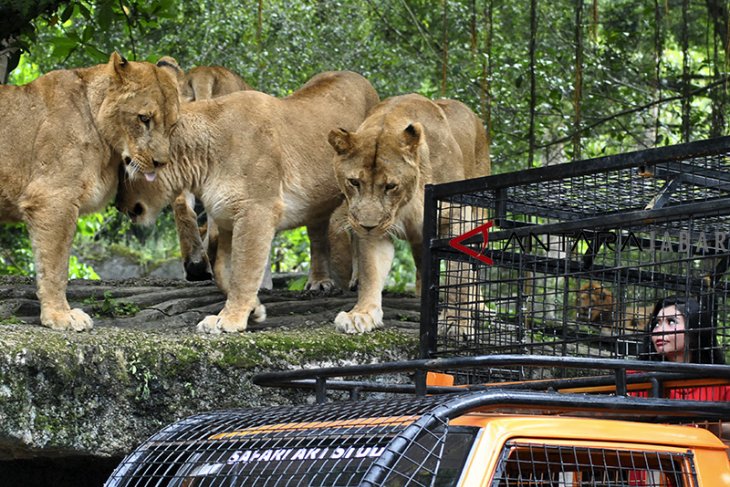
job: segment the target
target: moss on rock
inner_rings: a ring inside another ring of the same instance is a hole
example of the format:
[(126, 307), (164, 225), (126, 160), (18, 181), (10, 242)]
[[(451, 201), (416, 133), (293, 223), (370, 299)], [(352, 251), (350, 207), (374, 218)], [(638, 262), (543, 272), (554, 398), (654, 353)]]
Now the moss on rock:
[[(205, 410), (240, 407), (251, 407), (312, 401), (311, 394), (299, 391), (257, 387), (250, 382), (252, 375), (263, 371), (376, 362), (416, 357), (418, 342), (417, 333), (396, 326), (364, 335), (344, 335), (334, 330), (329, 314), (315, 316), (320, 321), (302, 321), (299, 314), (289, 327), (285, 318), (280, 318), (276, 327), (238, 334), (211, 336), (196, 333), (190, 321), (170, 323), (170, 316), (161, 327), (126, 328), (124, 320), (97, 320), (97, 326), (88, 333), (59, 332), (31, 324), (4, 324), (0, 330), (0, 459), (36, 455), (90, 454), (100, 456), (116, 456), (125, 454), (161, 427), (183, 417)], [(331, 316), (344, 305), (338, 301), (331, 305)], [(90, 294), (95, 288), (87, 285)]]

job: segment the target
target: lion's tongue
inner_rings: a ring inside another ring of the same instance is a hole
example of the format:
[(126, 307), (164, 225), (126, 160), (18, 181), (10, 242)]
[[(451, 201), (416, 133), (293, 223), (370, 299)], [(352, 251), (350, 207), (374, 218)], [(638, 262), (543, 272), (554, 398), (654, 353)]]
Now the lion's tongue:
[(153, 172), (144, 173), (144, 174), (147, 181), (152, 182), (154, 181), (156, 177), (156, 173), (154, 172)]

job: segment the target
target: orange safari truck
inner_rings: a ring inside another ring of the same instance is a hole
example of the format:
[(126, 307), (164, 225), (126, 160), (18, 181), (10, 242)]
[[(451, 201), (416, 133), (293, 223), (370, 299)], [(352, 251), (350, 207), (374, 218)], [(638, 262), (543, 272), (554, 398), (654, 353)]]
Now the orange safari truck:
[[(330, 388), (373, 392), (374, 397), (358, 400), (337, 400), (318, 404), (218, 411), (197, 414), (166, 427), (129, 454), (108, 479), (106, 486), (206, 486), (432, 486), (549, 487), (730, 487), (730, 464), (725, 443), (701, 424), (721, 428), (723, 418), (730, 418), (730, 406), (726, 403), (617, 395), (485, 387), (455, 389), (427, 388), (428, 395), (389, 395), (383, 384), (330, 382)], [(319, 389), (325, 382), (321, 373), (312, 384)]]

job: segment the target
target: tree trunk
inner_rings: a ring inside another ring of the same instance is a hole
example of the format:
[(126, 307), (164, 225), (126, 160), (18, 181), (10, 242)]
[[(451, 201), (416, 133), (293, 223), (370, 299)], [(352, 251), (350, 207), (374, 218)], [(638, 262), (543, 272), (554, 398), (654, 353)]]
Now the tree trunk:
[(536, 138), (535, 131), (535, 122), (537, 98), (536, 93), (536, 73), (535, 75), (536, 51), (537, 21), (537, 0), (530, 0), (530, 28), (529, 51), (529, 67), (530, 89), (529, 112), (529, 116), (528, 139), (529, 143), (528, 154), (528, 167), (534, 167), (535, 161)]
[(491, 154), (491, 145), (492, 123), (491, 112), (492, 108), (491, 89), (490, 82), (492, 74), (492, 51), (493, 29), (493, 0), (488, 0), (487, 2), (485, 15), (486, 19), (485, 48), (485, 54), (482, 60), (482, 68), (480, 98), (481, 111), (486, 130), (487, 140), (487, 145)]
[(583, 32), (582, 28), (583, 16), (583, 0), (577, 0), (576, 2), (574, 39), (575, 43), (575, 66), (574, 89), (574, 96), (573, 100), (574, 108), (573, 135), (572, 146), (573, 144), (573, 160), (580, 160), (582, 155), (581, 152), (581, 135), (582, 115), (581, 111), (582, 97), (583, 57)]
[(448, 0), (443, 0), (443, 30), (442, 63), (441, 97), (445, 97), (447, 92), (447, 83), (448, 61)]
[(682, 49), (683, 64), (682, 71), (682, 78), (681, 131), (683, 142), (689, 142), (691, 128), (690, 123), (691, 101), (691, 97), (689, 49), (689, 30), (688, 26), (689, 18), (689, 0), (683, 0), (682, 5), (681, 45)]
[[(655, 0), (655, 77), (655, 93), (654, 97), (656, 101), (662, 98), (661, 68), (663, 57), (663, 38), (664, 34), (663, 25), (663, 17), (660, 0)], [(654, 120), (654, 146), (659, 145), (660, 141), (660, 121), (661, 109), (659, 104), (655, 104), (652, 109), (652, 113)]]

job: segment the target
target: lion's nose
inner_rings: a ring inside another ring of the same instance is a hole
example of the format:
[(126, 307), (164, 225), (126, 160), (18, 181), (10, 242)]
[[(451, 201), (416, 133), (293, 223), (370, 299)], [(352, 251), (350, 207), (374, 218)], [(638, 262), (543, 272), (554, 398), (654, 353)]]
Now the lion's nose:
[(125, 164), (127, 165), (131, 164), (132, 160), (132, 158), (128, 156), (127, 155), (124, 159)]
[(140, 203), (136, 203), (133, 208), (131, 212), (132, 216), (140, 216), (144, 212), (144, 208)]
[(165, 164), (156, 160), (153, 160), (153, 163), (154, 167), (159, 167), (164, 165)]

